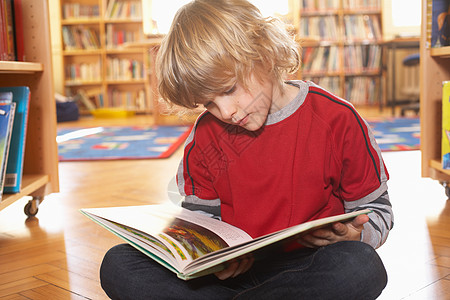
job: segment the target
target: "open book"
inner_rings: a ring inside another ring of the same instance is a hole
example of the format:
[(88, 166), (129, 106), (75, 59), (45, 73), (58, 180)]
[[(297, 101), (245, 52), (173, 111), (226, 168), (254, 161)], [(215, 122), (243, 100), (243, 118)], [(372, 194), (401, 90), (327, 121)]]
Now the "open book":
[(266, 235), (254, 239), (242, 230), (224, 222), (209, 217), (197, 212), (193, 212), (171, 204), (152, 205), (83, 209), (80, 209), (83, 214), (112, 232), (142, 252), (177, 274), (179, 278), (186, 280), (217, 272), (223, 270), (227, 261), (251, 252), (255, 259), (266, 255), (274, 249), (278, 249), (309, 231), (323, 227), (335, 222), (343, 222), (351, 220), (358, 215), (370, 213), (369, 209), (316, 220), (301, 224)]

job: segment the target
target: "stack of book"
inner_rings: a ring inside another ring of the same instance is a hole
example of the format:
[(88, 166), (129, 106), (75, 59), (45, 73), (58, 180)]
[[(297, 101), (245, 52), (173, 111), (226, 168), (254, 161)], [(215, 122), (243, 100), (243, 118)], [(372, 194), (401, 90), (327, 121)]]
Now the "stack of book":
[(17, 86), (15, 87), (1, 87), (0, 90), (0, 201), (3, 193), (16, 193), (20, 192), (22, 181), (24, 158), (26, 135), (28, 118), (28, 114), (30, 98), (30, 89), (25, 86)]

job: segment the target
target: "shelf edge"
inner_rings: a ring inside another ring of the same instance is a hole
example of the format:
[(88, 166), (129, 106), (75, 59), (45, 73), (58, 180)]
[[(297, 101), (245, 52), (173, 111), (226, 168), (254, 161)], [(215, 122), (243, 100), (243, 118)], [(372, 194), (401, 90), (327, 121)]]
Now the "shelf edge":
[(43, 71), (44, 68), (42, 63), (27, 62), (9, 61), (0, 61), (0, 73), (32, 73), (39, 72)]
[(24, 197), (29, 195), (49, 182), (49, 175), (28, 175), (24, 174), (23, 179), (21, 191), (19, 193), (11, 194), (3, 194), (2, 199), (0, 203), (0, 211), (8, 206), (12, 204), (16, 201)]

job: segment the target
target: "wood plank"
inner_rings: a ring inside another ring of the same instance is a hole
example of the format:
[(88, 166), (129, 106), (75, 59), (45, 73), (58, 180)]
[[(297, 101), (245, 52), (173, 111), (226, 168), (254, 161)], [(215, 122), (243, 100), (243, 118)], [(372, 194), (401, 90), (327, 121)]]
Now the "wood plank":
[(435, 260), (431, 262), (433, 264), (441, 267), (448, 268), (448, 273), (446, 274), (450, 275), (450, 257), (444, 256), (440, 256), (435, 259)]
[(101, 288), (99, 282), (77, 274), (63, 270), (54, 272), (48, 273), (36, 276), (40, 280), (47, 282), (64, 289), (69, 290), (76, 294), (85, 296), (90, 299), (108, 299), (108, 298)]
[(410, 299), (440, 299), (444, 300), (446, 299), (450, 299), (450, 280), (439, 280), (429, 285), (413, 294), (413, 297), (407, 298)]
[(30, 277), (28, 278), (3, 284), (0, 284), (0, 297), (2, 297), (10, 295), (19, 293), (30, 289), (47, 285), (48, 283), (42, 280), (40, 280), (34, 277)]
[(28, 278), (31, 277), (45, 273), (52, 272), (56, 271), (60, 269), (59, 267), (48, 264), (42, 264), (38, 265), (32, 266), (1, 274), (0, 275), (0, 284), (3, 285), (12, 282), (23, 280)]
[(27, 300), (28, 299), (38, 300), (61, 299), (70, 299), (74, 300), (81, 299), (86, 299), (84, 296), (78, 295), (74, 293), (56, 286), (48, 284), (50, 285), (47, 285), (21, 292), (21, 295), (25, 296)]
[(13, 260), (3, 259), (0, 262), (0, 264), (2, 267), (0, 271), (3, 274), (15, 271), (32, 266), (44, 264), (49, 263), (53, 261), (65, 258), (66, 254), (64, 252), (50, 251), (46, 251), (45, 249), (36, 254), (31, 253), (33, 252), (28, 252), (21, 259), (17, 259)]
[(2, 300), (29, 300), (29, 298), (19, 294), (13, 294), (3, 297), (2, 296)]
[(71, 255), (67, 255), (67, 258), (49, 263), (56, 268), (64, 270), (69, 271), (78, 275), (86, 277), (94, 281), (99, 282), (99, 272), (101, 260), (94, 262), (90, 262)]

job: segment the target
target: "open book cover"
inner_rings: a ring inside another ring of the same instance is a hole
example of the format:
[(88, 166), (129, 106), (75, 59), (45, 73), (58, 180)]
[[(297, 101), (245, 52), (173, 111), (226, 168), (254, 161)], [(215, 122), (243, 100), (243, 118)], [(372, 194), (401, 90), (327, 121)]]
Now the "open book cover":
[(89, 218), (112, 232), (139, 250), (175, 273), (179, 278), (187, 280), (220, 271), (225, 268), (225, 262), (249, 253), (253, 254), (255, 259), (267, 255), (266, 252), (279, 248), (287, 243), (291, 243), (299, 236), (311, 230), (326, 226), (335, 222), (344, 222), (352, 219), (358, 215), (370, 213), (370, 210), (363, 210), (331, 217), (315, 220), (288, 228), (254, 239), (242, 230), (224, 222), (209, 217), (203, 214), (195, 212), (170, 204), (81, 209), (80, 211)]

